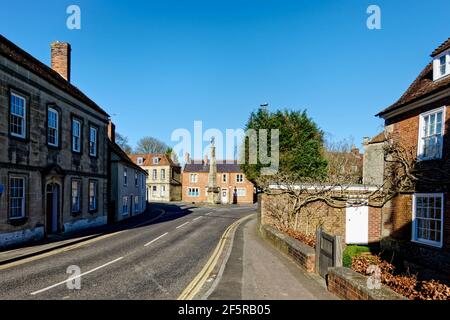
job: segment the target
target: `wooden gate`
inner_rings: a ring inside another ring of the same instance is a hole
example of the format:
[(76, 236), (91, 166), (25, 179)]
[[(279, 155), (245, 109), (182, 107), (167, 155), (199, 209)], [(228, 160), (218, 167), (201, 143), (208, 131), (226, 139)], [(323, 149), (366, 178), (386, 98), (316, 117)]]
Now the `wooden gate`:
[(316, 270), (321, 276), (325, 278), (328, 273), (328, 268), (331, 267), (342, 266), (341, 245), (340, 237), (323, 232), (320, 228), (317, 232), (316, 255)]

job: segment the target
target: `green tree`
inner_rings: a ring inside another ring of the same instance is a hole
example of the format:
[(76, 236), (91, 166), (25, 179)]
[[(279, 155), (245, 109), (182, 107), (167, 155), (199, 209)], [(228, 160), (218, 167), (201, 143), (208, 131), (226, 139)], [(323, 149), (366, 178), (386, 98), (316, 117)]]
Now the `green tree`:
[[(269, 134), (268, 143), (270, 140), (270, 129), (279, 129), (279, 174), (289, 174), (294, 180), (301, 180), (305, 178), (312, 179), (322, 179), (326, 176), (327, 168), (327, 162), (323, 155), (324, 135), (315, 122), (307, 115), (306, 111), (279, 110), (275, 112), (270, 112), (266, 107), (262, 106), (257, 111), (252, 112), (246, 125), (246, 130), (253, 129), (257, 131), (261, 129), (267, 129)], [(258, 164), (242, 164), (241, 166), (248, 179), (256, 183), (260, 176), (261, 168), (265, 166), (260, 163), (258, 158)], [(247, 161), (249, 149), (248, 143), (245, 143), (245, 152)], [(270, 142), (267, 150), (270, 152)]]

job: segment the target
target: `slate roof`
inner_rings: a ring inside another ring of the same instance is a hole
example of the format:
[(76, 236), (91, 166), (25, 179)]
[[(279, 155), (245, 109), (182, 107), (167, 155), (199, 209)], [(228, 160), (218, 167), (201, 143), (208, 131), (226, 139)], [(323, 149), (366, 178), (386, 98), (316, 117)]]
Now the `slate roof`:
[[(423, 70), (397, 102), (396, 102), (376, 115), (379, 117), (382, 117), (388, 113), (409, 104), (424, 98), (445, 89), (450, 88), (450, 76), (445, 77), (436, 81), (433, 81), (433, 64), (431, 61)], [(450, 38), (437, 48), (431, 55), (434, 56), (450, 48)]]
[[(165, 166), (169, 165), (175, 167), (179, 167), (179, 165), (174, 162), (168, 155), (160, 153), (156, 154), (133, 154), (129, 155), (129, 156), (134, 163), (137, 164), (137, 159), (139, 158), (143, 158), (143, 164), (139, 165), (141, 166)], [(160, 159), (158, 164), (153, 164), (153, 159), (154, 157), (158, 157)]]
[(0, 34), (0, 55), (2, 55), (45, 80), (56, 87), (82, 102), (94, 110), (108, 117), (110, 116), (99, 106), (76, 87), (66, 80), (60, 74), (31, 55), (10, 41)]
[(140, 171), (146, 175), (148, 175), (148, 173), (142, 168), (134, 163), (121, 147), (114, 142), (108, 139), (108, 144), (110, 148), (110, 150), (116, 154), (119, 158), (129, 166), (134, 168), (135, 169)]
[[(220, 173), (241, 173), (243, 172), (240, 166), (237, 162), (238, 161), (225, 161), (221, 160), (223, 161), (217, 161), (217, 172)], [(191, 163), (185, 164), (184, 168), (184, 172), (209, 172), (210, 167), (209, 164), (210, 163), (206, 164), (201, 161), (191, 161)]]

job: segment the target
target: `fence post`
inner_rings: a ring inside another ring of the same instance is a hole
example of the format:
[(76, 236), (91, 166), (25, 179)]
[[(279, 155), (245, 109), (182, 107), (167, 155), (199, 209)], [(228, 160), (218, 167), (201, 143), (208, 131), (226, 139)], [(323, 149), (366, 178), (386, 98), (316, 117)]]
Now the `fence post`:
[(334, 240), (334, 257), (335, 267), (342, 267), (342, 245), (341, 240), (342, 242), (342, 237), (336, 235)]
[(322, 229), (320, 226), (316, 231), (316, 238), (315, 257), (315, 273), (319, 273), (320, 256), (321, 240), (322, 233)]

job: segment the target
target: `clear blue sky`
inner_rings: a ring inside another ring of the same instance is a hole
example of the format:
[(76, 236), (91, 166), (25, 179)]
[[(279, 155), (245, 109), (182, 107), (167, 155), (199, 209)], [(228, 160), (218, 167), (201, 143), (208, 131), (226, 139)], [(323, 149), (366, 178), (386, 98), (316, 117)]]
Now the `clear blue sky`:
[[(396, 100), (429, 61), (431, 51), (450, 36), (450, 0), (419, 1), (365, 0), (340, 1), (218, 0), (160, 1), (52, 0), (40, 1), (18, 0), (11, 1), (1, 0), (0, 29), (2, 34), (45, 63), (49, 64), (49, 42), (56, 40), (71, 42), (73, 49), (72, 82), (111, 114), (119, 132), (128, 136), (133, 145), (141, 136), (152, 135), (170, 144), (170, 133), (177, 128), (193, 129), (193, 120), (202, 120), (205, 128), (243, 128), (250, 112), (264, 102), (269, 102), (272, 108), (306, 109), (323, 130), (337, 139), (353, 137), (358, 147), (363, 136), (372, 136), (382, 129), (382, 121), (374, 117), (376, 113)], [(80, 5), (82, 12), (82, 30), (69, 31), (66, 27), (66, 7), (71, 4)], [(367, 30), (366, 25), (366, 9), (371, 4), (378, 4), (382, 11), (382, 30)]]

